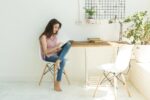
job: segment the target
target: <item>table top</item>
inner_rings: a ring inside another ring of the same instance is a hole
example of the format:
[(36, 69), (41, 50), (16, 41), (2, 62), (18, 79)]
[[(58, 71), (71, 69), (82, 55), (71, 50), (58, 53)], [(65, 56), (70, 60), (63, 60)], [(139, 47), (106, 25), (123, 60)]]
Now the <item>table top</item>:
[(129, 44), (127, 42), (119, 41), (104, 41), (96, 42), (82, 41), (71, 41), (73, 47), (93, 47), (106, 46), (119, 46), (127, 44), (125, 45)]

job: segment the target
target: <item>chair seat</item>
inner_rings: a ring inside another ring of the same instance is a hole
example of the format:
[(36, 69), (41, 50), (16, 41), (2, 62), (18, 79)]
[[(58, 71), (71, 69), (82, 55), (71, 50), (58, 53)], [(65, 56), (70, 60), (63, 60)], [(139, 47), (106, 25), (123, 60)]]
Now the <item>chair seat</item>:
[[(56, 62), (54, 62), (43, 60), (44, 63), (49, 63), (54, 64)], [(66, 63), (69, 63), (69, 60), (66, 58), (65, 57)]]
[(115, 67), (114, 63), (107, 63), (109, 64), (105, 64), (98, 66), (98, 69), (103, 71), (115, 73), (119, 73), (120, 71)]
[(44, 60), (43, 60), (44, 65), (45, 64), (52, 65), (55, 63), (53, 62), (48, 61)]

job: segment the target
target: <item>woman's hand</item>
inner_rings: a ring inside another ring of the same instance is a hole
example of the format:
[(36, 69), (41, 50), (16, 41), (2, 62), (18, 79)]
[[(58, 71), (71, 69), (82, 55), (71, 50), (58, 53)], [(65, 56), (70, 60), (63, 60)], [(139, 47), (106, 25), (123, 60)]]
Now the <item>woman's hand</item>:
[(61, 49), (61, 43), (57, 44), (55, 47), (55, 51), (53, 52), (59, 52)]
[(61, 48), (61, 43), (58, 43), (56, 46), (56, 48), (59, 48), (57, 49)]
[(59, 52), (61, 49), (62, 48), (58, 48), (56, 52)]

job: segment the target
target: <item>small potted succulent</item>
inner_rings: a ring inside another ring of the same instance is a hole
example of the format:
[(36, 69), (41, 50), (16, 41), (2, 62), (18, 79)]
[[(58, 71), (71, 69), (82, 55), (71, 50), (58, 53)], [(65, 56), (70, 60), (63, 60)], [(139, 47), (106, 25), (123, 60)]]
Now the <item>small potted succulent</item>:
[(96, 12), (94, 8), (95, 7), (91, 7), (89, 8), (85, 8), (86, 18), (87, 23), (95, 23), (95, 22), (94, 18), (93, 18)]
[(137, 61), (140, 62), (150, 62), (150, 18), (147, 13), (149, 12), (146, 11), (142, 11), (140, 12), (133, 14), (135, 15), (130, 16), (124, 20), (124, 23), (130, 23), (130, 25), (124, 33), (123, 36), (124, 37), (130, 41), (130, 43), (134, 44), (136, 45), (135, 52), (135, 56)]

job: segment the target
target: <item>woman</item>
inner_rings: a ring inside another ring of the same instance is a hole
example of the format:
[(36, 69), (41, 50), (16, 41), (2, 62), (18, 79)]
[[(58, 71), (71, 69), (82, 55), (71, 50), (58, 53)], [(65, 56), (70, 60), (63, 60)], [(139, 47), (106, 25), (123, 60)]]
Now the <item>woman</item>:
[(71, 43), (69, 42), (65, 43), (62, 47), (61, 45), (62, 45), (61, 41), (60, 43), (57, 37), (58, 32), (61, 27), (61, 23), (56, 19), (51, 19), (46, 27), (44, 32), (41, 35), (39, 39), (40, 39), (41, 48), (42, 54), (43, 59), (50, 62), (55, 62), (55, 66), (56, 66), (58, 70), (57, 75), (57, 79), (54, 83), (54, 90), (58, 91), (62, 91), (61, 90), (60, 84), (63, 72), (63, 71), (65, 64), (65, 58), (64, 58), (65, 56), (68, 52), (71, 46)]

